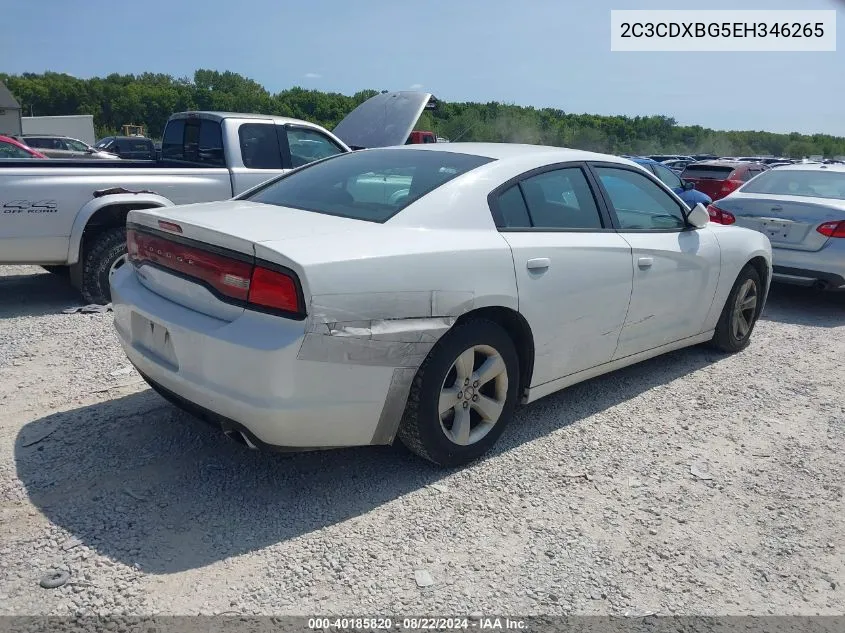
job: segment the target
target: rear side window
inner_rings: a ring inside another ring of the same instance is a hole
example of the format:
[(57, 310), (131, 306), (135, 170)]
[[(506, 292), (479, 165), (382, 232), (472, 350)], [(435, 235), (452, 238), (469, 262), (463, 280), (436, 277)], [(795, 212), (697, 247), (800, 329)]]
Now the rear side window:
[(726, 180), (735, 168), (728, 166), (706, 165), (691, 165), (686, 168), (682, 174), (682, 179), (703, 179)]
[(238, 131), (242, 158), (245, 167), (253, 169), (281, 169), (283, 165), (277, 132), (275, 124), (267, 124), (251, 123), (241, 125)]
[(531, 223), (526, 205), (518, 184), (512, 186), (498, 196), (496, 206), (499, 212), (501, 228), (527, 228), (531, 227)]
[(525, 179), (519, 184), (534, 228), (563, 229), (601, 229), (602, 225), (599, 213), (589, 185), (581, 169), (576, 167), (549, 171)]
[(162, 142), (162, 159), (184, 160), (184, 143), (185, 121), (181, 119), (175, 119), (168, 122), (166, 126)]
[(212, 167), (225, 166), (225, 161), (223, 149), (221, 122), (207, 119), (176, 119), (167, 123), (162, 144), (162, 159), (180, 160)]
[(453, 179), (493, 160), (487, 157), (451, 152), (404, 149), (379, 149), (345, 153), (273, 180), (248, 196), (241, 198), (255, 202), (294, 208), (331, 215), (374, 222), (384, 222), (410, 204)]
[(26, 138), (26, 136), (23, 140), (25, 144), (32, 148), (40, 149), (44, 149), (51, 148), (51, 144), (48, 139), (34, 138)]
[(753, 181), (745, 185), (739, 190), (743, 193), (751, 193), (802, 196), (845, 200), (845, 172), (837, 171), (781, 169), (767, 170)]

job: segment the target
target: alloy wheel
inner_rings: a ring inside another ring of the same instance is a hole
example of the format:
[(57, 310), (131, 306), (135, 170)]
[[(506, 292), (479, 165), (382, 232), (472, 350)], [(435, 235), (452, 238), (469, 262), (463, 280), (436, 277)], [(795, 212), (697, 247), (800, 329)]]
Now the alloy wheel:
[(741, 340), (748, 335), (753, 325), (756, 313), (758, 298), (758, 290), (757, 285), (753, 279), (747, 279), (740, 288), (734, 306), (731, 323), (731, 330), (733, 335), (737, 340)]
[(438, 409), (441, 429), (451, 442), (463, 446), (474, 444), (486, 436), (498, 421), (504, 408), (508, 391), (508, 374), (505, 362), (497, 350), (489, 345), (473, 345), (458, 356), (448, 371), (441, 388)]

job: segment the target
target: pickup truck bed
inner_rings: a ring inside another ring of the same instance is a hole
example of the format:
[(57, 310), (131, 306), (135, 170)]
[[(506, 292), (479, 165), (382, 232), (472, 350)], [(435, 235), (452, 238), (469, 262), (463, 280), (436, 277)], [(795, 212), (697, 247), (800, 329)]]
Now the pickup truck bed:
[(0, 161), (0, 264), (39, 264), (49, 268), (69, 267), (71, 281), (89, 303), (106, 303), (110, 300), (109, 275), (126, 260), (125, 223), (129, 210), (224, 200), (239, 195), (276, 176), (319, 159), (352, 151), (354, 147), (402, 145), (425, 107), (430, 107), (430, 93), (400, 92), (378, 94), (351, 112), (336, 129), (337, 135), (317, 125), (300, 120), (266, 115), (219, 112), (182, 112), (169, 117), (162, 141), (162, 158), (158, 160), (13, 159)]

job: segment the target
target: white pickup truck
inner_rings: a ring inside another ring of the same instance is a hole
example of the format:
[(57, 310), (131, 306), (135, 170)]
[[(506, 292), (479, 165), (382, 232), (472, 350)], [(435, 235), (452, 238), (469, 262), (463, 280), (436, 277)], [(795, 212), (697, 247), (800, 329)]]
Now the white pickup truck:
[(436, 100), (428, 93), (406, 91), (378, 94), (356, 108), (331, 132), (307, 121), (265, 115), (211, 112), (187, 112), (171, 115), (165, 127), (159, 161), (96, 161), (19, 159), (0, 160), (0, 264), (38, 264), (53, 272), (66, 273), (88, 303), (106, 303), (110, 300), (109, 275), (125, 261), (125, 221), (129, 210), (230, 199), (286, 171), (332, 155), (363, 148), (404, 145), (423, 110), (436, 107)]

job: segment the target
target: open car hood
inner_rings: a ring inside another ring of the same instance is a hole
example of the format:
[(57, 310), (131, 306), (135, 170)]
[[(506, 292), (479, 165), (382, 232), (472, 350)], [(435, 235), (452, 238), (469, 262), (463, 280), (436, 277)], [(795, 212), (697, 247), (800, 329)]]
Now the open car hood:
[(334, 128), (333, 133), (352, 149), (358, 149), (404, 145), (423, 111), (436, 108), (437, 100), (429, 93), (413, 91), (399, 91), (383, 93), (373, 96), (353, 110)]

